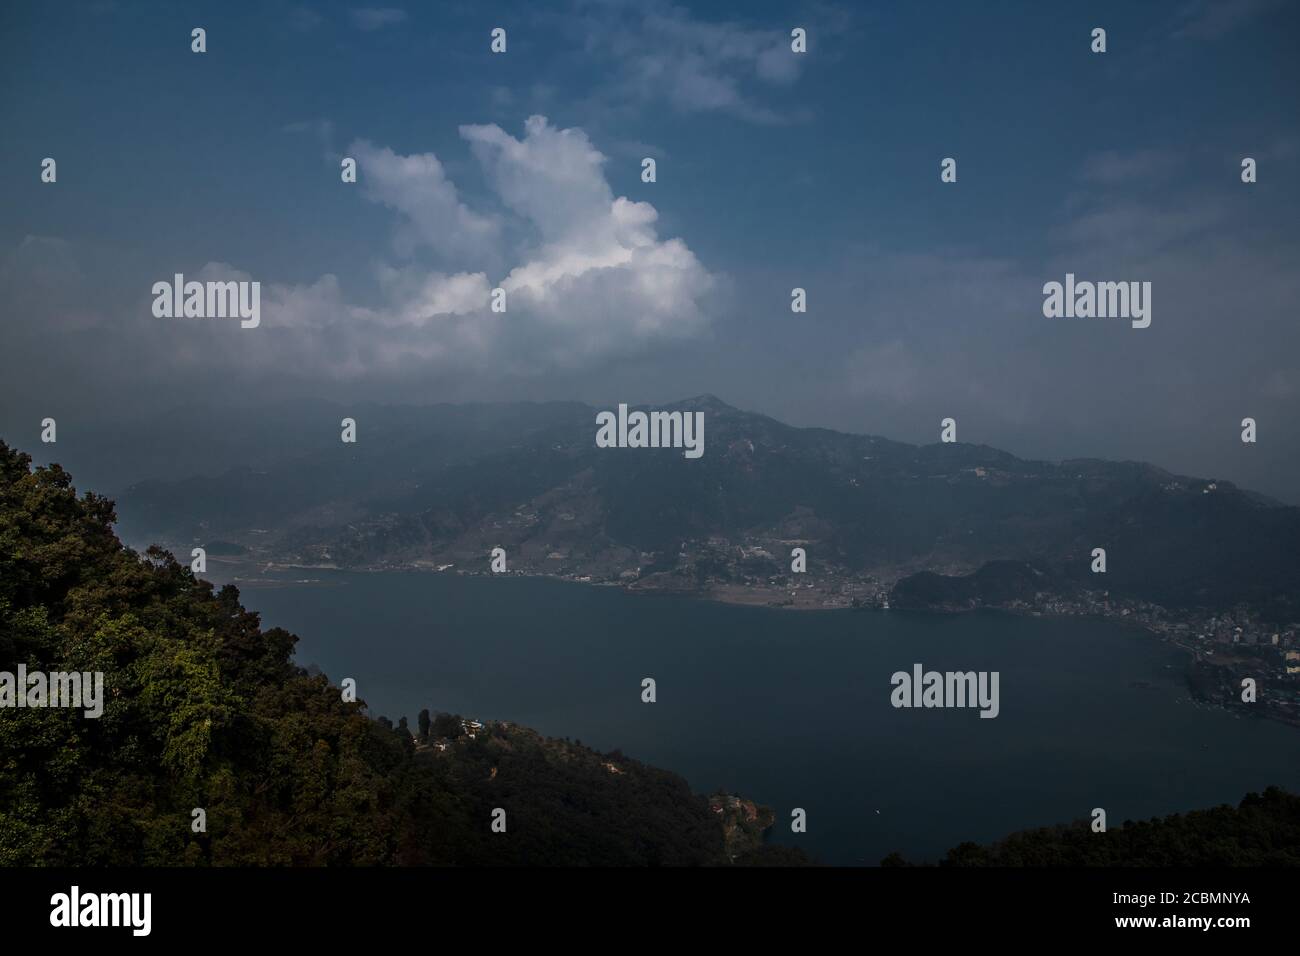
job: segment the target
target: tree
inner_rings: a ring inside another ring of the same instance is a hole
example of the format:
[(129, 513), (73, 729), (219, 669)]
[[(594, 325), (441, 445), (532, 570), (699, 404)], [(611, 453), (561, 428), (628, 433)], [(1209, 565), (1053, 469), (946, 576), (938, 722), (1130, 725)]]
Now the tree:
[(420, 711), (418, 717), (419, 734), (421, 741), (427, 741), (431, 725), (430, 711), (427, 708)]
[(440, 713), (434, 718), (431, 728), (431, 735), (437, 738), (455, 738), (460, 736), (463, 732), (460, 716), (446, 713)]

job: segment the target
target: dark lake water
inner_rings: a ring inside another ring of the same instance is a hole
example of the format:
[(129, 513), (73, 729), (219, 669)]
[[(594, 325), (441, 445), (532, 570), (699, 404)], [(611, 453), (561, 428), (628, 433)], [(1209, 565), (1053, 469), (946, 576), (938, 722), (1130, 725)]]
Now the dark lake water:
[[(1138, 629), (1107, 621), (1029, 618), (993, 613), (951, 616), (889, 612), (797, 612), (729, 606), (542, 579), (403, 573), (312, 573), (325, 584), (243, 589), (244, 604), (299, 635), (298, 662), (318, 664), (335, 682), (353, 676), (372, 713), (414, 720), (421, 707), (519, 723), (679, 772), (701, 793), (726, 788), (776, 808), (773, 841), (799, 844), (824, 863), (873, 864), (895, 849), (911, 859), (935, 860), (962, 840), (988, 841), (1020, 829), (1081, 818), (1104, 806), (1110, 824), (1228, 802), (1273, 783), (1300, 791), (1300, 730), (1272, 722), (1241, 718), (1192, 704), (1182, 680), (1184, 655)], [(938, 671), (1000, 671), (1000, 716), (981, 720), (976, 709), (894, 709), (890, 676), (917, 663)], [(807, 810), (808, 833), (790, 833), (790, 812), (797, 806)], [(643, 677), (657, 680), (657, 703), (641, 703)]]

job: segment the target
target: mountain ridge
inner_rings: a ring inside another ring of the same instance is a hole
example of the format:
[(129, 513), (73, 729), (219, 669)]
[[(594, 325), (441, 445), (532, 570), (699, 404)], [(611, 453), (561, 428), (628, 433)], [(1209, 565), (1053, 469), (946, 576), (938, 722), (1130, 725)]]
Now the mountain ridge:
[[(734, 407), (706, 393), (661, 406), (629, 405), (633, 409), (699, 411), (705, 415), (705, 452), (693, 462), (672, 449), (596, 449), (595, 407), (579, 403), (442, 405), (398, 414), (396, 423), (358, 418), (358, 444), (334, 443), (258, 472), (230, 471), (217, 478), (135, 484), (118, 499), (125, 537), (140, 542), (158, 537), (180, 549), (214, 538), (243, 545), (263, 564), (363, 568), (452, 566), (458, 571), (485, 572), (492, 548), (505, 548), (511, 570), (683, 590), (817, 582), (847, 598), (887, 590), (911, 573), (969, 574), (990, 561), (1029, 561), (1072, 588), (1087, 587), (1179, 607), (1228, 607), (1246, 601), (1290, 621), (1300, 619), (1300, 510), (1216, 479), (1181, 475), (1145, 462), (1084, 457), (1054, 461), (1023, 459), (991, 446), (961, 443), (913, 445), (876, 436), (794, 426)], [(1107, 574), (1091, 575), (1091, 552), (1100, 546), (1108, 551)], [(794, 546), (806, 549), (808, 572), (801, 578), (790, 571)]]

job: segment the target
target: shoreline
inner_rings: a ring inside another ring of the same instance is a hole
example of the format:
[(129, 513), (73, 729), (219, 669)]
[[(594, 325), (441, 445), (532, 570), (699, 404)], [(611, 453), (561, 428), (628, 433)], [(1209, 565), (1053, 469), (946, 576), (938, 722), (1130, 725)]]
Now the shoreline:
[[(767, 585), (714, 584), (703, 586), (644, 585), (639, 581), (591, 580), (589, 576), (557, 574), (529, 569), (500, 572), (509, 577), (532, 578), (599, 587), (614, 587), (632, 595), (675, 597), (734, 606), (789, 611), (876, 611), (880, 613), (966, 615), (982, 611), (1049, 619), (1080, 618), (1126, 625), (1181, 652), (1184, 672), (1183, 682), (1191, 699), (1199, 705), (1213, 706), (1243, 718), (1238, 708), (1198, 687), (1192, 667), (1202, 664), (1230, 674), (1233, 666), (1215, 658), (1225, 650), (1208, 643), (1202, 646), (1189, 639), (1186, 621), (1203, 617), (1206, 612), (1157, 610), (1181, 622), (1165, 628), (1144, 617), (1143, 605), (1115, 607), (1119, 613), (1103, 613), (1096, 607), (1053, 598), (1047, 607), (981, 605), (976, 607), (889, 608), (860, 603), (855, 606), (854, 584), (859, 584), (863, 595), (881, 593), (880, 587), (862, 582), (837, 582), (838, 591), (828, 592), (811, 583), (792, 588)], [(454, 565), (344, 568), (333, 565), (282, 564), (213, 557), (208, 563), (223, 572), (221, 582), (252, 590), (296, 587), (341, 587), (344, 583), (316, 577), (287, 578), (280, 575), (317, 571), (335, 574), (422, 573), (482, 577), (496, 576), (491, 572), (454, 569)], [(1300, 716), (1275, 707), (1263, 707), (1249, 716), (1300, 727)], [(1102, 606), (1110, 611), (1109, 600)]]

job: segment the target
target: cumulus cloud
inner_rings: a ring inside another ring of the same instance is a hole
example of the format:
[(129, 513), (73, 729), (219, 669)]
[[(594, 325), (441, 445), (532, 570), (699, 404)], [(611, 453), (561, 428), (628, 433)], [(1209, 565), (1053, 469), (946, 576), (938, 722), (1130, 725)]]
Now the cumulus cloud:
[(439, 159), (432, 153), (401, 156), (390, 149), (376, 147), (362, 139), (351, 144), (349, 152), (356, 159), (361, 172), (359, 179), (366, 197), (400, 213), (401, 224), (393, 239), (399, 254), (408, 255), (425, 245), (445, 260), (491, 254), (499, 241), (499, 223), (490, 216), (475, 213), (461, 201), (455, 185), (449, 180)]
[[(59, 347), (60, 360), (99, 362), (108, 374), (129, 378), (141, 369), (175, 382), (295, 383), (309, 389), (344, 385), (367, 388), (491, 378), (523, 385), (549, 376), (602, 367), (612, 360), (640, 359), (708, 334), (724, 280), (707, 270), (681, 238), (659, 236), (657, 210), (650, 204), (615, 195), (605, 175), (606, 159), (581, 129), (556, 128), (543, 116), (532, 116), (518, 137), (495, 125), (462, 126), (461, 140), (481, 171), (472, 202), (457, 186), (435, 153), (403, 154), (359, 139), (348, 148), (358, 162), (358, 193), (392, 214), (391, 243), (378, 249), (366, 276), (324, 274), (306, 282), (282, 282), (252, 261), (176, 263), (160, 275), (147, 270), (138, 274), (85, 277), (78, 250), (62, 238), (29, 236), (0, 256), (0, 300), (29, 320), (23, 326), (23, 348), (44, 349), (36, 340), (50, 328), (78, 332), (77, 348)], [(224, 320), (153, 318), (148, 291), (157, 280), (171, 281), (173, 270), (194, 281), (259, 281), (261, 323), (255, 331)], [(506, 312), (493, 312), (493, 289), (504, 289)], [(106, 280), (126, 297), (106, 297), (96, 291)]]
[[(709, 326), (708, 300), (719, 284), (680, 238), (660, 239), (656, 227), (658, 213), (651, 204), (614, 196), (604, 173), (605, 158), (581, 129), (557, 129), (542, 116), (528, 118), (521, 139), (494, 125), (466, 125), (460, 129), (496, 201), (496, 209), (471, 209), (434, 153), (402, 155), (360, 140), (352, 145), (365, 197), (395, 211), (394, 253), (402, 262), (379, 261), (373, 270), (384, 301), (365, 307), (348, 303), (335, 276), (326, 276), (307, 286), (272, 285), (264, 290), (264, 321), (277, 345), (299, 349), (278, 333), (317, 334), (330, 348), (312, 352), (328, 374), (349, 377), (433, 363), (490, 369), (503, 374), (524, 374), (545, 369), (576, 367), (703, 334)], [(506, 313), (491, 311), (493, 288), (505, 290)]]

